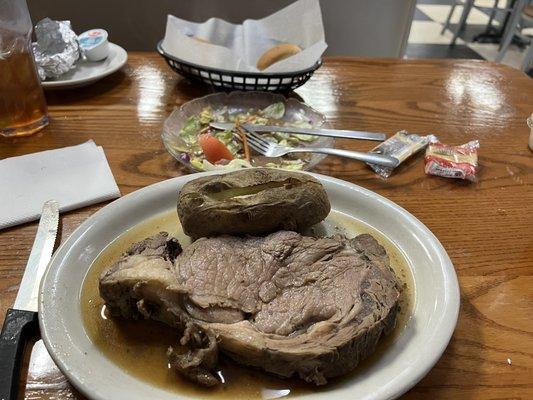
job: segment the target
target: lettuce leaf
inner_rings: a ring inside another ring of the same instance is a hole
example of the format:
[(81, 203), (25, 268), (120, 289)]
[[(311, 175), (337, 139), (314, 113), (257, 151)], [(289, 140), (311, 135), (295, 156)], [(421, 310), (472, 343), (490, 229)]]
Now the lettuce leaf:
[(272, 168), (278, 168), (290, 170), (302, 170), (305, 164), (301, 159), (296, 159), (298, 160), (282, 160), (280, 164), (274, 163), (267, 163), (266, 162), (265, 167)]
[(316, 140), (317, 138), (317, 136), (310, 135), (306, 134), (294, 134), (291, 136), (293, 136), (299, 140), (300, 141), (307, 142), (311, 142)]
[(228, 164), (224, 165), (215, 165), (206, 160), (203, 160), (202, 170), (208, 171), (215, 170), (228, 170), (242, 168), (251, 168), (252, 166), (247, 160), (241, 159), (233, 159), (235, 160), (231, 160)]
[(203, 160), (200, 158), (191, 158), (190, 163), (190, 164), (194, 169), (202, 171), (204, 170)]
[(205, 125), (207, 125), (214, 120), (214, 116), (211, 108), (209, 107), (205, 107), (201, 112), (199, 116), (199, 120), (200, 124)]
[(188, 118), (179, 133), (179, 137), (188, 145), (197, 145), (197, 137), (201, 129), (200, 121), (198, 117), (193, 115)]
[(278, 102), (270, 105), (259, 112), (261, 115), (267, 118), (276, 119), (282, 119), (285, 113), (285, 104), (282, 102)]
[(232, 130), (228, 130), (224, 131), (219, 131), (214, 134), (214, 136), (224, 144), (232, 154), (235, 157), (242, 148), (242, 144), (234, 139), (234, 135)]

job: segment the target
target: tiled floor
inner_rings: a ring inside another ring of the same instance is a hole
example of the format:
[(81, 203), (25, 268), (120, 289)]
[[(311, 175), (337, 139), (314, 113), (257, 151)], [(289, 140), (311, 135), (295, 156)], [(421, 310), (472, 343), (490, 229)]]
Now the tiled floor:
[[(409, 42), (406, 53), (406, 57), (411, 58), (460, 58), (493, 60), (498, 51), (498, 44), (472, 42), (475, 36), (485, 31), (489, 20), (489, 15), (477, 9), (472, 10), (467, 21), (467, 26), (454, 46), (449, 45), (453, 34), (449, 29), (441, 35), (441, 31), (450, 9), (452, 0), (418, 0), (417, 7), (409, 38)], [(524, 49), (512, 44), (504, 59), (503, 63), (518, 69), (524, 56)], [(462, 6), (458, 5), (455, 10), (451, 20), (451, 30), (455, 29), (462, 11)], [(493, 6), (495, 0), (477, 0), (476, 5)], [(500, 25), (499, 20), (503, 20), (504, 15), (499, 15), (492, 25), (497, 29)]]

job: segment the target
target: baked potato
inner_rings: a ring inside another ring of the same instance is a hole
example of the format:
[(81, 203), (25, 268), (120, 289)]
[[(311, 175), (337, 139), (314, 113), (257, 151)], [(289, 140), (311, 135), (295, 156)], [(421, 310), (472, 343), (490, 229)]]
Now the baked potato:
[(179, 218), (185, 233), (194, 238), (224, 234), (240, 235), (244, 234), (261, 235), (280, 230), (301, 231), (321, 221), (329, 214), (330, 204), (325, 190), (320, 182), (308, 174), (265, 168), (250, 168), (219, 175), (206, 176), (191, 181), (185, 184), (179, 194), (177, 208)]

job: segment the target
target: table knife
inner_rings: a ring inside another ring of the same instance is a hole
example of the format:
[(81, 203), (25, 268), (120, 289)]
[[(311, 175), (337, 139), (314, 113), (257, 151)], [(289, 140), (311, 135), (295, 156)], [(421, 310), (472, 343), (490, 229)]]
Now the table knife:
[[(291, 127), (285, 126), (266, 125), (248, 124), (240, 124), (245, 129), (251, 129), (257, 132), (280, 132), (296, 134), (305, 134), (319, 136), (323, 136), (343, 138), (382, 141), (386, 140), (386, 135), (382, 133), (332, 129), (312, 128)], [(210, 126), (216, 129), (227, 130), (232, 130), (236, 127), (234, 123), (211, 122)]]
[(57, 235), (59, 215), (59, 205), (57, 201), (51, 200), (44, 203), (44, 204), (37, 232), (13, 308), (8, 309), (0, 336), (0, 400), (15, 400), (17, 396), (23, 352), (26, 341), (38, 332), (38, 321), (37, 316), (39, 287), (41, 279), (51, 258)]

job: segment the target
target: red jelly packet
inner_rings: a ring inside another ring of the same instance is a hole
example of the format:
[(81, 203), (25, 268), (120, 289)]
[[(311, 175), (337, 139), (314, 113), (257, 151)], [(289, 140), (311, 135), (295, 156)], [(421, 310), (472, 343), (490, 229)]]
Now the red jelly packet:
[(448, 178), (453, 178), (464, 179), (472, 181), (476, 181), (476, 174), (478, 167), (478, 157), (477, 152), (479, 148), (479, 141), (475, 140), (459, 146), (449, 146), (437, 141), (430, 142), (426, 150), (425, 161), (425, 173)]

